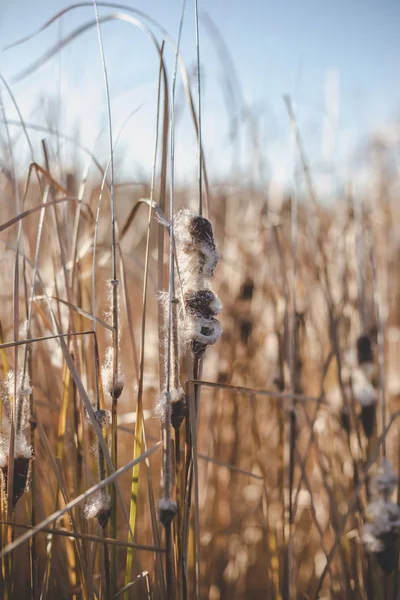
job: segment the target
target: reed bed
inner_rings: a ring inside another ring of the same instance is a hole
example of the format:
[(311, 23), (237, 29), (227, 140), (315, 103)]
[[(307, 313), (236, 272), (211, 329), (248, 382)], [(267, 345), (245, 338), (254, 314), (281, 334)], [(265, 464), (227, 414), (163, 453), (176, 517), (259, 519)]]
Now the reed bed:
[[(209, 181), (201, 134), (201, 44), (197, 6), (194, 2), (198, 67), (196, 82), (190, 80), (180, 53), (180, 30), (176, 42), (153, 20), (122, 5), (97, 2), (92, 18), (28, 68), (35, 69), (90, 28), (97, 28), (105, 85), (104, 105), (110, 104), (102, 24), (121, 19), (145, 34), (159, 61), (153, 176), (140, 187), (121, 186), (112, 162), (118, 140), (109, 112), (109, 159), (105, 164), (64, 133), (20, 120), (11, 122), (2, 107), (5, 169), (1, 177), (2, 307), (0, 313), (1, 389), (0, 416), (0, 473), (1, 479), (0, 598), (120, 598), (239, 600), (307, 598), (385, 600), (400, 598), (399, 557), (400, 516), (399, 499), (400, 302), (398, 208), (392, 199), (396, 182), (387, 175), (382, 147), (379, 161), (371, 163), (378, 176), (368, 198), (348, 192), (330, 207), (317, 195), (291, 98), (284, 99), (300, 165), (303, 189), (278, 199), (256, 186), (240, 187), (235, 179), (218, 188)], [(198, 180), (195, 193), (174, 184), (175, 81), (181, 76), (198, 141)], [(16, 175), (12, 131), (24, 134), (32, 153), (25, 180)], [(53, 148), (65, 139), (83, 158), (82, 168), (67, 172)], [(44, 141), (35, 149), (29, 137), (38, 126)], [(165, 44), (173, 49), (174, 67), (166, 66)], [(97, 6), (123, 11), (99, 16)]]

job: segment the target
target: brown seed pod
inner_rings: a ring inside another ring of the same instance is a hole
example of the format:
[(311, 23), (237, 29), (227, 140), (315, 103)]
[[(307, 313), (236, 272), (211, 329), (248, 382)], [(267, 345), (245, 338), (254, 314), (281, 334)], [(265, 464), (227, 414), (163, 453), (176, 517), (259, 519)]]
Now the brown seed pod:
[(241, 300), (251, 300), (253, 296), (254, 290), (254, 284), (253, 280), (249, 279), (244, 282), (244, 283), (241, 290), (240, 297)]
[(364, 432), (367, 438), (371, 437), (374, 431), (376, 420), (376, 404), (370, 404), (372, 405), (362, 406), (361, 413), (361, 419), (363, 427)]
[(172, 499), (163, 497), (159, 500), (158, 507), (158, 511), (160, 522), (166, 527), (170, 525), (175, 516), (177, 512), (177, 505)]
[(183, 394), (180, 399), (175, 401), (171, 403), (171, 423), (175, 430), (179, 429), (186, 415), (186, 398), (184, 394)]
[(101, 428), (106, 428), (110, 425), (111, 421), (111, 415), (110, 411), (103, 409), (99, 409), (94, 412), (96, 420)]
[(117, 378), (116, 382), (111, 381), (109, 385), (108, 391), (109, 391), (111, 397), (115, 400), (116, 400), (121, 396), (124, 386), (124, 380), (121, 378)]
[(369, 336), (365, 334), (361, 334), (357, 340), (357, 353), (358, 363), (360, 364), (364, 363), (373, 362), (373, 357), (371, 340)]
[(389, 532), (382, 535), (380, 539), (384, 546), (384, 550), (376, 553), (377, 560), (381, 568), (385, 574), (389, 575), (394, 572), (397, 566), (398, 560), (399, 536), (394, 532)]
[(189, 233), (191, 236), (194, 244), (199, 245), (206, 244), (210, 246), (215, 246), (212, 225), (210, 221), (204, 217), (199, 215), (196, 215), (191, 218), (189, 222), (188, 229)]
[(208, 289), (195, 291), (191, 290), (185, 293), (184, 298), (185, 308), (190, 315), (201, 317), (207, 319), (220, 313), (222, 309), (221, 303), (215, 293)]
[(340, 423), (341, 425), (348, 435), (350, 434), (351, 425), (350, 416), (348, 409), (343, 408), (340, 412)]
[(216, 343), (221, 336), (222, 330), (220, 322), (216, 318), (205, 319), (201, 317), (194, 317), (188, 320), (186, 335), (191, 348), (191, 350), (195, 358), (201, 358), (208, 346)]
[(252, 320), (248, 318), (245, 318), (241, 320), (240, 325), (240, 334), (241, 340), (244, 345), (246, 345), (252, 332), (253, 326)]
[[(24, 493), (27, 484), (30, 461), (30, 459), (22, 456), (14, 458), (14, 468), (13, 491), (12, 506), (14, 511), (18, 501)], [(8, 472), (8, 463), (5, 466), (1, 468), (3, 480), (4, 489), (7, 490)]]
[(107, 525), (111, 515), (111, 508), (101, 508), (97, 514), (96, 517), (100, 526), (101, 526), (104, 530)]

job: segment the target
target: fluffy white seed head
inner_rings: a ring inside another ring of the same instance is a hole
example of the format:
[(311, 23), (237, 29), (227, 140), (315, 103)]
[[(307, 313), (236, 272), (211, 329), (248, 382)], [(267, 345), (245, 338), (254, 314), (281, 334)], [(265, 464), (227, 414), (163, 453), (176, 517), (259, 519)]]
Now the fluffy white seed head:
[(212, 345), (216, 343), (221, 336), (222, 332), (221, 324), (217, 319), (211, 318), (204, 318), (201, 317), (197, 318), (187, 318), (186, 337), (188, 341), (195, 340), (206, 345)]
[[(24, 458), (28, 460), (32, 457), (32, 449), (23, 433), (20, 433), (15, 436), (14, 443), (14, 458)], [(4, 468), (8, 464), (9, 448), (9, 442), (10, 444), (9, 435), (0, 435), (0, 468)]]
[(379, 499), (367, 506), (367, 514), (370, 526), (371, 526), (370, 530), (376, 537), (380, 538), (389, 533), (400, 534), (400, 509), (397, 504), (389, 500)]
[(222, 310), (222, 304), (216, 294), (209, 289), (203, 289), (199, 290), (188, 290), (184, 296), (184, 303), (186, 312), (190, 315), (196, 317), (210, 318), (211, 317), (220, 314)]
[(114, 354), (113, 347), (109, 346), (106, 351), (105, 359), (102, 368), (102, 379), (103, 387), (104, 391), (112, 397), (119, 398), (123, 390), (125, 379), (121, 369), (121, 365), (118, 363), (117, 370), (117, 375), (114, 382), (113, 375), (113, 360)]
[(84, 514), (85, 518), (89, 520), (96, 518), (101, 526), (104, 527), (107, 525), (111, 512), (111, 500), (109, 494), (104, 490), (99, 490), (90, 497), (87, 502), (84, 509)]
[[(165, 423), (166, 407), (168, 398), (168, 394), (165, 390), (159, 397), (155, 403), (154, 412), (155, 416), (162, 422), (160, 423)], [(183, 409), (186, 404), (185, 392), (181, 387), (177, 389), (171, 389), (169, 393), (171, 402), (171, 412), (173, 412), (175, 408), (178, 408), (178, 405), (183, 405)]]
[(377, 402), (377, 393), (362, 369), (357, 368), (352, 371), (352, 389), (355, 400), (363, 407), (371, 406)]
[(101, 428), (106, 428), (110, 426), (111, 422), (111, 412), (108, 410), (103, 409), (99, 409), (94, 411), (95, 413), (95, 417), (98, 423)]
[(362, 536), (362, 540), (368, 552), (375, 553), (382, 552), (384, 549), (384, 543), (376, 536), (374, 532), (374, 528), (371, 524), (367, 523), (363, 528)]
[(383, 459), (381, 464), (375, 476), (372, 480), (371, 485), (371, 490), (375, 497), (380, 497), (388, 501), (397, 487), (398, 479), (397, 474), (393, 470), (390, 461)]
[(214, 241), (212, 226), (209, 220), (186, 209), (179, 212), (175, 221), (175, 238), (178, 254), (179, 267), (182, 279), (185, 287), (193, 286), (197, 287), (202, 277), (209, 278), (213, 277), (214, 271), (219, 258)]

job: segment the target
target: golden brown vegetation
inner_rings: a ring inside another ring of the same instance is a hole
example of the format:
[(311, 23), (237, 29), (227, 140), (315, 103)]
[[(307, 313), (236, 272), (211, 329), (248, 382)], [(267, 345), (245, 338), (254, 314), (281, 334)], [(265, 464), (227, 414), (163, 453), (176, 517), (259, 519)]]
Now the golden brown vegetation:
[[(63, 167), (52, 159), (50, 133), (25, 182), (15, 179), (12, 160), (1, 181), (0, 231), (2, 244), (0, 334), (2, 381), (0, 431), (1, 507), (1, 552), (0, 593), (2, 598), (135, 598), (274, 599), (307, 598), (384, 600), (400, 597), (399, 550), (400, 518), (396, 472), (399, 468), (400, 327), (398, 207), (389, 200), (395, 187), (385, 170), (384, 151), (373, 165), (379, 176), (369, 198), (355, 198), (349, 193), (331, 208), (318, 201), (299, 134), (296, 141), (306, 188), (304, 196), (279, 200), (256, 189), (214, 188), (204, 176), (204, 217), (178, 210), (197, 207), (185, 190), (175, 191), (176, 230), (171, 225), (171, 211), (167, 208), (166, 165), (169, 118), (167, 88), (161, 85), (164, 107), (160, 109), (161, 165), (154, 169), (153, 181), (134, 191), (111, 180), (94, 156), (102, 184), (88, 183), (87, 172), (63, 174)], [(297, 126), (289, 99), (285, 99), (292, 125)]]

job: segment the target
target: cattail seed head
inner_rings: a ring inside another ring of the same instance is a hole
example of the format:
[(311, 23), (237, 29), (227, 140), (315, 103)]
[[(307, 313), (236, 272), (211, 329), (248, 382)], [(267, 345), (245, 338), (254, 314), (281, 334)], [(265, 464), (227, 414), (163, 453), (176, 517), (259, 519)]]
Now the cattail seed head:
[(370, 438), (373, 434), (376, 422), (376, 404), (372, 404), (368, 405), (363, 405), (361, 409), (361, 419), (364, 432), (367, 438)]
[[(32, 448), (28, 443), (24, 435), (21, 433), (16, 435), (14, 445), (14, 467), (13, 490), (12, 506), (14, 510), (17, 503), (23, 494), (27, 486), (30, 462), (32, 457)], [(4, 492), (7, 492), (9, 450), (9, 437), (3, 434), (0, 438), (0, 469), (3, 488)]]
[(348, 436), (350, 433), (351, 427), (351, 423), (349, 411), (348, 409), (343, 407), (341, 411), (340, 412), (340, 423), (343, 428), (347, 434)]
[(357, 342), (357, 354), (358, 364), (366, 363), (369, 362), (373, 362), (373, 357), (371, 340), (369, 336), (365, 334), (363, 334), (358, 337)]
[[(175, 430), (179, 428), (186, 414), (186, 396), (184, 391), (181, 387), (176, 389), (172, 389), (169, 393), (171, 402), (171, 423)], [(168, 395), (166, 391), (164, 391), (157, 400), (154, 411), (156, 416), (160, 419), (161, 423), (165, 424), (166, 407)]]
[(216, 343), (221, 336), (222, 330), (220, 322), (214, 318), (207, 319), (203, 318), (192, 318), (187, 320), (186, 337), (190, 344), (191, 350), (193, 354), (196, 358), (201, 358), (204, 354), (208, 346)]
[(115, 381), (111, 382), (110, 383), (109, 388), (108, 390), (111, 397), (115, 400), (116, 400), (121, 396), (124, 386), (124, 378), (122, 377), (117, 377)]
[(190, 211), (184, 210), (177, 214), (175, 225), (175, 237), (180, 258), (179, 263), (184, 279), (190, 280), (196, 275), (200, 275), (209, 278), (213, 276), (215, 268), (219, 258), (214, 241), (212, 226), (209, 220), (204, 217), (194, 214)]
[(284, 375), (282, 371), (278, 370), (275, 375), (273, 380), (273, 384), (274, 384), (279, 392), (283, 392), (285, 387)]
[(163, 497), (159, 500), (158, 507), (158, 512), (160, 521), (163, 525), (165, 527), (169, 526), (174, 518), (177, 512), (177, 504), (170, 498)]
[(240, 322), (240, 337), (243, 344), (246, 345), (252, 332), (253, 328), (253, 323), (251, 319), (247, 318), (243, 318)]
[(380, 497), (386, 500), (390, 499), (398, 484), (398, 475), (393, 471), (391, 463), (387, 459), (383, 459), (379, 468), (378, 469), (376, 474), (371, 483), (371, 491), (376, 497)]
[(205, 289), (196, 291), (192, 290), (185, 293), (184, 298), (184, 302), (186, 310), (190, 315), (198, 317), (209, 318), (220, 313), (222, 309), (222, 304), (214, 292), (208, 289)]
[(210, 245), (214, 245), (214, 241), (212, 225), (210, 221), (206, 218), (199, 215), (190, 217), (188, 224), (188, 231), (192, 239), (192, 243), (195, 245), (200, 246), (204, 244)]
[(186, 413), (186, 396), (182, 388), (181, 390), (177, 390), (178, 394), (177, 395), (173, 394), (171, 401), (171, 423), (175, 430), (179, 429), (185, 417)]
[(254, 290), (254, 283), (252, 279), (247, 279), (244, 283), (241, 290), (240, 297), (241, 300), (251, 300), (253, 296)]
[(116, 376), (114, 379), (113, 372), (113, 363), (114, 351), (112, 346), (107, 348), (107, 349), (104, 363), (102, 367), (102, 374), (103, 388), (108, 392), (112, 399), (117, 400), (120, 396), (123, 390), (125, 381), (124, 375), (122, 373), (120, 364), (118, 366)]
[(91, 496), (85, 506), (84, 513), (85, 518), (89, 520), (95, 518), (97, 519), (100, 525), (103, 529), (107, 526), (109, 519), (111, 515), (111, 502), (110, 497), (105, 490), (100, 490)]
[(383, 571), (388, 574), (392, 573), (396, 567), (397, 561), (396, 556), (399, 543), (400, 527), (400, 508), (393, 502), (380, 499), (368, 505), (367, 511), (369, 522), (363, 527), (362, 539), (367, 550), (372, 553), (376, 554), (377, 559)]
[(355, 399), (360, 405), (365, 407), (370, 406), (376, 404), (377, 400), (377, 393), (373, 386), (367, 378), (363, 370), (359, 368), (357, 368), (352, 371), (351, 382), (353, 394)]
[(388, 574), (392, 573), (396, 567), (400, 535), (400, 507), (390, 499), (397, 485), (397, 476), (393, 471), (389, 461), (383, 460), (381, 465), (371, 483), (371, 491), (377, 499), (367, 507), (367, 515), (368, 521), (363, 528), (362, 539), (367, 550), (375, 554), (380, 565), (383, 571)]
[(107, 410), (103, 409), (98, 409), (94, 411), (95, 417), (100, 427), (103, 429), (107, 428), (111, 423), (111, 412)]

